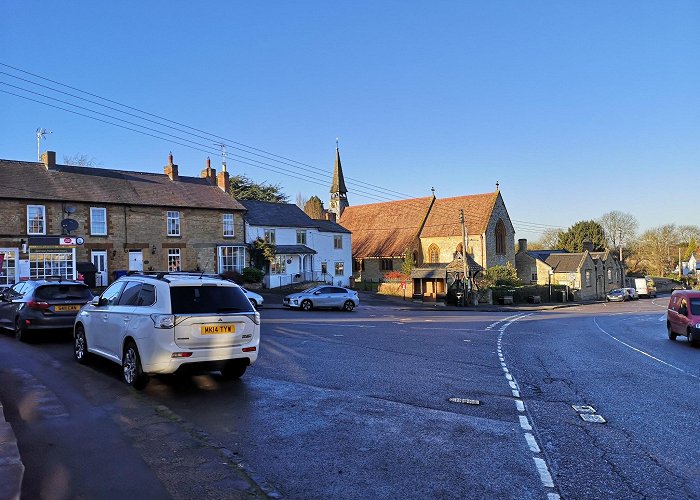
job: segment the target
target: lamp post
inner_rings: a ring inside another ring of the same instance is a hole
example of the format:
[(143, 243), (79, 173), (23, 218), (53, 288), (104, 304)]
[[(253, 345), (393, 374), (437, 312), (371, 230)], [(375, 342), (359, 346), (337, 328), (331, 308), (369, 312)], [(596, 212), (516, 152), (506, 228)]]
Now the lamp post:
[(551, 281), (552, 279), (553, 271), (551, 268), (548, 270), (549, 286), (549, 301), (551, 304), (552, 300), (552, 285)]

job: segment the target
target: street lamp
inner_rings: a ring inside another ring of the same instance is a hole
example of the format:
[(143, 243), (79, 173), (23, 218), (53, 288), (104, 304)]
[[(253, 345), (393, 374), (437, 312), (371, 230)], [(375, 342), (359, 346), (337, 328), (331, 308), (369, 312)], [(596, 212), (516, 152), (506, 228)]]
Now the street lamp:
[(552, 300), (552, 285), (551, 281), (552, 279), (553, 271), (551, 268), (548, 270), (549, 286), (549, 301), (551, 304)]

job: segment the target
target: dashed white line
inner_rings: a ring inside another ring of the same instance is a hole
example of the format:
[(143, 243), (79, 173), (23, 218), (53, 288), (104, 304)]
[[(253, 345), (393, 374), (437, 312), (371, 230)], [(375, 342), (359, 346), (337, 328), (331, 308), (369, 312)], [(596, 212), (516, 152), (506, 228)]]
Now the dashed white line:
[(533, 430), (526, 416), (519, 416), (520, 425), (522, 429), (529, 431)]
[[(511, 387), (517, 411), (521, 413), (525, 413), (525, 407), (524, 402), (520, 399), (520, 395), (517, 383), (508, 368), (502, 350), (502, 337), (506, 328), (515, 321), (521, 318), (531, 315), (533, 313), (514, 316), (506, 320), (499, 330), (499, 334), (497, 340), (497, 352), (500, 363), (510, 387)], [(533, 428), (527, 416), (525, 415), (518, 415), (520, 426), (524, 432), (524, 436), (530, 451), (534, 454), (540, 455), (541, 451), (536, 439), (532, 432)], [(533, 456), (534, 461), (541, 481), (545, 488), (554, 488), (554, 482), (544, 459), (537, 456)], [(559, 494), (549, 491), (547, 494), (547, 500), (560, 500)]]
[(551, 476), (548, 470), (546, 463), (543, 459), (537, 457), (533, 457), (541, 480), (543, 484), (547, 487), (554, 487), (553, 481)]
[(531, 433), (530, 434), (529, 432), (524, 435), (529, 447), (530, 451), (534, 452), (535, 453), (540, 453), (540, 449), (534, 437)]

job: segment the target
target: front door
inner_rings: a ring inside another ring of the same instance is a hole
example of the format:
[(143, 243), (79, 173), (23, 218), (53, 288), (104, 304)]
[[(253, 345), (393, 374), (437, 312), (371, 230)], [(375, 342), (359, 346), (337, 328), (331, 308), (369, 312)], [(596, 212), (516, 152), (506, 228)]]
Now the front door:
[(93, 263), (97, 270), (96, 277), (96, 286), (99, 287), (107, 286), (108, 283), (107, 278), (108, 274), (107, 261), (107, 252), (103, 250), (93, 250), (91, 253), (91, 259)]
[(129, 266), (128, 271), (134, 271), (143, 272), (143, 256), (142, 251), (129, 251)]

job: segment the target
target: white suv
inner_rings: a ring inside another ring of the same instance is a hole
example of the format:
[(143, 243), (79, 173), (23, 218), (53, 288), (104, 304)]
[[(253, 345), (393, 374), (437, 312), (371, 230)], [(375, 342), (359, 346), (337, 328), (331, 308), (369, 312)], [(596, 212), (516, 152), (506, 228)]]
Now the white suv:
[(231, 281), (217, 277), (188, 273), (162, 273), (154, 274), (130, 273), (114, 282), (98, 297), (81, 309), (74, 324), (74, 356), (79, 363), (86, 363), (89, 354), (96, 354), (122, 365), (123, 378), (126, 383), (138, 388), (145, 387), (149, 374), (170, 374), (175, 372), (220, 370), (224, 379), (234, 379), (243, 375), (247, 367), (256, 361), (260, 342), (260, 317), (239, 286)]

